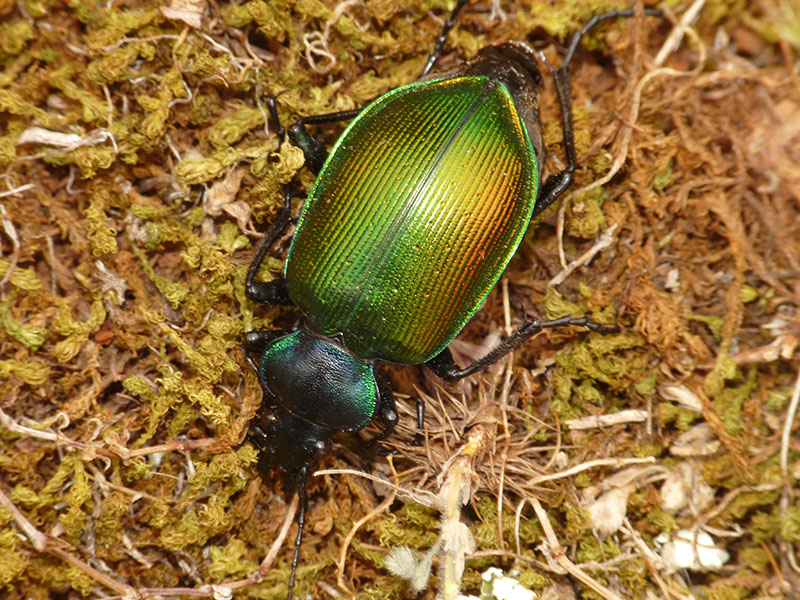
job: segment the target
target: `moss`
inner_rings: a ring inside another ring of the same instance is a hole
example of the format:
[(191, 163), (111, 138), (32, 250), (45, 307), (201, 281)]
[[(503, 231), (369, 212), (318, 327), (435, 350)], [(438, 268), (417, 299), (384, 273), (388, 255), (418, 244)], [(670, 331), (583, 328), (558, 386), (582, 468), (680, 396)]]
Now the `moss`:
[(568, 207), (567, 233), (572, 236), (585, 239), (594, 239), (606, 226), (606, 219), (601, 207), (609, 194), (601, 187), (600, 187), (572, 199)]
[(249, 556), (249, 550), (246, 544), (237, 538), (233, 538), (224, 546), (208, 546), (210, 561), (208, 568), (209, 577), (216, 582), (221, 582), (228, 578), (243, 578), (258, 567), (258, 562)]
[(23, 548), (18, 548), (21, 544), (18, 534), (15, 530), (9, 527), (0, 528), (0, 587), (4, 588), (8, 586), (29, 569), (30, 563)]
[(718, 586), (701, 586), (699, 591), (709, 600), (741, 600), (750, 596), (752, 591), (742, 586), (736, 586), (720, 585)]
[(676, 520), (675, 516), (662, 510), (657, 508), (648, 512), (646, 519), (648, 523), (652, 524), (658, 531), (670, 534), (677, 532), (680, 528)]
[(4, 301), (0, 301), (0, 323), (8, 334), (30, 350), (36, 351), (44, 342), (49, 331), (43, 327), (27, 326), (13, 318), (10, 308), (16, 302), (17, 295), (14, 289)]
[(101, 298), (97, 297), (92, 302), (88, 318), (84, 322), (73, 319), (73, 311), (67, 302), (59, 298), (55, 299), (59, 309), (60, 317), (52, 326), (53, 331), (65, 338), (55, 344), (51, 352), (59, 362), (65, 363), (73, 359), (80, 351), (83, 345), (88, 340), (90, 335), (96, 332), (106, 319), (107, 314)]
[(712, 315), (691, 315), (689, 318), (694, 321), (704, 323), (717, 341), (721, 341), (721, 334), (723, 323), (723, 321), (720, 317)]
[(656, 173), (653, 179), (653, 186), (658, 192), (663, 191), (673, 183), (673, 161), (670, 159), (665, 169)]
[(388, 514), (365, 526), (376, 535), (381, 546), (388, 548), (403, 546), (418, 550), (426, 550), (434, 544), (438, 535), (439, 521), (437, 514), (423, 505), (412, 502), (403, 505), (398, 515)]
[(0, 23), (0, 61), (6, 61), (12, 57), (19, 55), (27, 48), (28, 44), (31, 40), (35, 39), (36, 35), (33, 25), (28, 21), (20, 19), (13, 22), (6, 22)]
[[(284, 509), (272, 478), (254, 481), (257, 451), (243, 440), (247, 419), (262, 401), (258, 380), (248, 369), (239, 348), (244, 330), (293, 326), (297, 314), (255, 305), (244, 296), (244, 280), (255, 242), (250, 230), (263, 231), (282, 202), (284, 184), (301, 196), (314, 184), (300, 150), (278, 140), (274, 123), (265, 122), (266, 98), (273, 94), (284, 127), (303, 116), (356, 108), (417, 77), (452, 1), (426, 0), (408, 6), (382, 0), (338, 5), (327, 0), (245, 0), (236, 6), (208, 4), (201, 30), (164, 17), (158, 3), (124, 5), (80, 0), (0, 0), (0, 113), (0, 166), (6, 176), (0, 221), (0, 279), (6, 279), (0, 310), (3, 334), (0, 381), (5, 413), (26, 428), (61, 434), (88, 446), (80, 454), (50, 440), (3, 431), (0, 461), (4, 489), (33, 525), (75, 544), (66, 550), (79, 560), (95, 554), (121, 581), (139, 587), (171, 587), (185, 578), (167, 554), (175, 548), (201, 578), (215, 582), (242, 577), (262, 558)], [(632, 89), (665, 31), (659, 20), (647, 20), (639, 55), (632, 50), (638, 25), (629, 19), (606, 23), (586, 37), (571, 67), (578, 167), (575, 188), (603, 176), (622, 152), (621, 127), (632, 126), (623, 170), (604, 186), (569, 202), (566, 239), (557, 239), (554, 210), (542, 215), (505, 273), (516, 315), (583, 316), (621, 327), (621, 334), (602, 336), (575, 330), (547, 331), (514, 354), (547, 371), (533, 378), (517, 363), (509, 400), (525, 411), (510, 410), (505, 501), (514, 507), (523, 493), (542, 496), (561, 541), (576, 544), (583, 557), (614, 554), (612, 545), (598, 546), (570, 495), (608, 475), (597, 469), (531, 486), (527, 470), (553, 469), (554, 444), (574, 462), (617, 456), (657, 456), (667, 468), (681, 462), (664, 448), (673, 435), (648, 435), (641, 424), (624, 424), (613, 431), (557, 432), (561, 418), (640, 407), (644, 397), (656, 405), (659, 422), (684, 430), (702, 417), (654, 397), (658, 382), (710, 372), (704, 383), (723, 451), (697, 463), (719, 497), (743, 484), (738, 465), (751, 462), (756, 486), (782, 480), (775, 435), (794, 383), (782, 361), (737, 368), (730, 355), (764, 345), (794, 284), (792, 228), (763, 229), (757, 215), (786, 201), (784, 165), (760, 153), (763, 128), (773, 146), (782, 143), (771, 106), (784, 121), (793, 123), (796, 89), (764, 84), (785, 79), (788, 68), (777, 45), (780, 11), (714, 1), (705, 7), (694, 28), (706, 44), (722, 24), (738, 46), (742, 29), (760, 33), (747, 80), (712, 77), (718, 65), (705, 64), (703, 81), (665, 76), (642, 90), (637, 120), (629, 122)], [(543, 51), (557, 64), (558, 43), (594, 14), (626, 5), (616, 0), (536, 2), (467, 10), (451, 32), (440, 64), (449, 68), (488, 44), (514, 39), (538, 42), (547, 31), (558, 39)], [(368, 523), (353, 542), (347, 573), (361, 598), (410, 598), (406, 584), (382, 572), (382, 553), (363, 540), (430, 548), (438, 528), (438, 513), (413, 504)], [(779, 515), (774, 492), (740, 491), (712, 525), (747, 530), (732, 558), (737, 582), (769, 572), (768, 555), (781, 540), (798, 541), (797, 506)], [(31, 549), (6, 511), (0, 510), (0, 584), (27, 598), (97, 593), (99, 583), (66, 563)], [(333, 585), (338, 535), (353, 525), (350, 510), (339, 510), (330, 535), (307, 535), (296, 594), (314, 594), (317, 579)], [(419, 476), (430, 488), (464, 424), (445, 401), (452, 428), (422, 449), (405, 447), (394, 463), (402, 478)], [(496, 483), (499, 445), (477, 463), (475, 530), (484, 549), (497, 548)], [(237, 199), (251, 212), (245, 228), (228, 216), (206, 214), (205, 188), (233, 167), (246, 169)], [(618, 223), (615, 243), (553, 291), (545, 282), (558, 272), (557, 245), (565, 241), (567, 257), (578, 256), (609, 223)], [(550, 173), (563, 169), (562, 128), (553, 86), (546, 80), (539, 102)], [(654, 488), (631, 496), (630, 523), (647, 537), (681, 522), (657, 509)], [(287, 543), (263, 581), (236, 592), (244, 597), (285, 599), (292, 545)], [(215, 438), (214, 445), (186, 453), (166, 452), (124, 460), (91, 458), (100, 447), (143, 451), (184, 438)], [(613, 582), (621, 594), (658, 592), (640, 561), (616, 562)], [(32, 125), (82, 137), (86, 145), (70, 148), (17, 142)], [(468, 342), (491, 333), (502, 320), (496, 293), (461, 336)], [(392, 384), (413, 394), (430, 391), (418, 369), (392, 370)], [(537, 519), (522, 517), (519, 534), (523, 555), (534, 556), (542, 535)], [(495, 555), (468, 562), (464, 581), (478, 590), (482, 568), (509, 563)], [(167, 558), (147, 569), (126, 554), (126, 539)], [(705, 574), (699, 594), (743, 594), (713, 574)], [(282, 239), (264, 266), (264, 279), (281, 272), (286, 246)], [(541, 589), (547, 574), (523, 565), (520, 579)], [(503, 508), (503, 541), (514, 548), (514, 514)], [(316, 127), (313, 134), (329, 146), (343, 127)], [(667, 59), (677, 69), (694, 50), (690, 43)], [(680, 276), (668, 295), (658, 288), (666, 272)], [(739, 188), (765, 190), (746, 202), (734, 202)], [(467, 393), (463, 400), (470, 415), (481, 395)], [(13, 195), (4, 193), (28, 181), (37, 187)], [(102, 466), (107, 488), (90, 474)], [(327, 55), (305, 55), (312, 42)], [(773, 190), (757, 174), (778, 178)], [(733, 189), (718, 173), (734, 173)]]

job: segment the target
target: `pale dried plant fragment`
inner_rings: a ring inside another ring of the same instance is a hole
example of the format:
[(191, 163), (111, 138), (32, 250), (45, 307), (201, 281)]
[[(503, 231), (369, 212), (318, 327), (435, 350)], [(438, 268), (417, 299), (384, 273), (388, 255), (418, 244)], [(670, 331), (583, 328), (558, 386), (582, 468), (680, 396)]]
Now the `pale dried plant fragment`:
[(182, 21), (194, 29), (200, 29), (202, 24), (202, 18), (207, 6), (205, 0), (173, 0), (168, 7), (161, 7), (162, 14), (168, 19)]

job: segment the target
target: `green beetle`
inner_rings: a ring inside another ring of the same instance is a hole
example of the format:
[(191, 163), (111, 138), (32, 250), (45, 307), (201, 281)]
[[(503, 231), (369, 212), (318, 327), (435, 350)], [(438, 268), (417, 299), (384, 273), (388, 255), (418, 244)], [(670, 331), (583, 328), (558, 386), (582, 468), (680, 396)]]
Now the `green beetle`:
[[(290, 139), (304, 151), (307, 165), (318, 176), (300, 217), (285, 266), (285, 278), (265, 283), (254, 280), (268, 251), (291, 221), (289, 187), (284, 192), (285, 204), (268, 231), (248, 271), (245, 288), (249, 299), (263, 303), (298, 306), (306, 319), (298, 331), (255, 331), (247, 333), (245, 348), (264, 390), (264, 403), (250, 435), (260, 450), (260, 469), (266, 474), (275, 467), (283, 472), (285, 488), (300, 495), (299, 527), (289, 587), (291, 598), (307, 503), (305, 489), (308, 472), (329, 452), (333, 433), (359, 430), (375, 419), (383, 425), (378, 440), (390, 434), (397, 421), (391, 389), (375, 368), (376, 363), (425, 364), (441, 377), (454, 382), (493, 363), (544, 328), (578, 324), (598, 332), (605, 329), (583, 317), (541, 321), (532, 318), (485, 356), (462, 370), (456, 366), (447, 346), (471, 318), (500, 277), (519, 244), (532, 217), (546, 209), (571, 185), (576, 164), (569, 87), (569, 64), (582, 36), (600, 21), (633, 14), (625, 10), (597, 16), (574, 35), (562, 67), (553, 74), (561, 106), (567, 167), (540, 184), (540, 172), (545, 160), (537, 95), (542, 80), (534, 51), (524, 43), (513, 42), (483, 48), (474, 59), (449, 71), (429, 75), (450, 28), (466, 0), (460, 0), (445, 25), (420, 80), (383, 95), (362, 110), (304, 118), (289, 128)], [(343, 120), (353, 119), (329, 153), (308, 133), (305, 126)], [(274, 97), (269, 108), (277, 123)]]

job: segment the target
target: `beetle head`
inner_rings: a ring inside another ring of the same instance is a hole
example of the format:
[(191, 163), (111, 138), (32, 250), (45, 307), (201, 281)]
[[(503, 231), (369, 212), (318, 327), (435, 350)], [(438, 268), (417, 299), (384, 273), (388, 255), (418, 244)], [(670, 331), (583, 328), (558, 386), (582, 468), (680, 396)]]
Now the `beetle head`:
[(279, 407), (267, 407), (260, 412), (258, 422), (252, 425), (250, 434), (253, 441), (260, 451), (258, 466), (260, 472), (266, 476), (273, 468), (282, 472), (286, 492), (302, 492), (305, 488), (307, 473), (314, 468), (319, 461), (330, 453), (332, 431), (312, 424)]

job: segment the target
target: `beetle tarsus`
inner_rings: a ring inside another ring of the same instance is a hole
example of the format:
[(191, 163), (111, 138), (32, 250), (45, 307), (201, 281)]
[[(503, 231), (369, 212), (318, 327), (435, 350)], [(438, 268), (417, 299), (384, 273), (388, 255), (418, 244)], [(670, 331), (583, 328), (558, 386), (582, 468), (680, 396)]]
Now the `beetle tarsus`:
[(285, 139), (286, 131), (282, 125), (277, 110), (276, 99), (282, 94), (289, 90), (282, 90), (282, 91), (268, 97), (267, 102), (267, 108), (272, 119), (276, 126), (276, 133), (279, 138), (279, 142), (282, 144)]
[[(547, 60), (542, 56), (542, 60), (552, 74), (561, 109), (564, 151), (566, 155), (567, 165), (561, 172), (550, 176), (543, 186), (539, 196), (533, 213), (534, 217), (541, 213), (551, 205), (572, 185), (574, 173), (577, 167), (570, 87), (570, 65), (581, 39), (593, 28), (600, 23), (610, 19), (634, 16), (634, 11), (628, 9), (613, 11), (592, 17), (579, 31), (574, 33), (563, 62), (559, 70), (554, 70)], [(662, 11), (655, 9), (645, 9), (644, 14), (648, 16), (662, 16)]]
[(459, 0), (456, 6), (450, 14), (435, 42), (434, 48), (419, 78), (423, 78), (433, 69), (446, 42), (449, 32), (455, 24), (458, 15), (468, 0)]
[[(611, 11), (603, 14), (593, 16), (580, 30), (574, 33), (567, 52), (564, 59), (564, 63), (567, 67), (572, 59), (582, 38), (592, 29), (601, 22), (611, 19), (636, 16), (634, 10), (629, 9)], [(663, 17), (663, 12), (658, 9), (644, 8), (644, 15), (648, 16), (659, 17)]]

